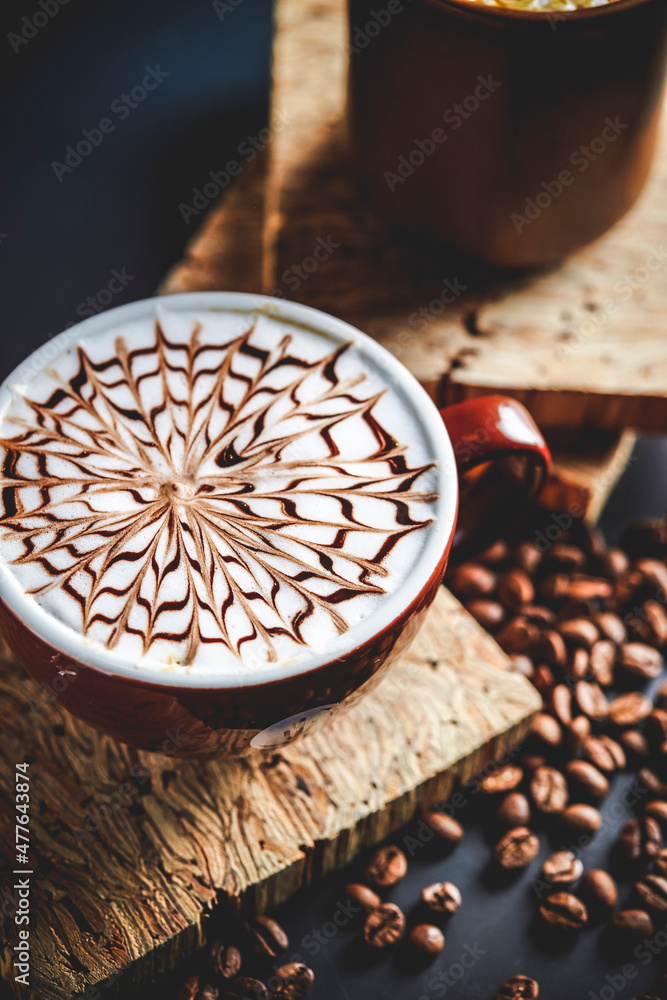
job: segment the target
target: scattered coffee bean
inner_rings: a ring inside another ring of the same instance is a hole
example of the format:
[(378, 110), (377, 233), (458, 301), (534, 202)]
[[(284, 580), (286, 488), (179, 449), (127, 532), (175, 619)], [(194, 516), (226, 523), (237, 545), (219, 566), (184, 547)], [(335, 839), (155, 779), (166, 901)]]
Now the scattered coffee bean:
[(475, 598), (491, 595), (495, 589), (496, 583), (496, 575), (486, 567), (480, 564), (472, 562), (467, 562), (456, 567), (448, 577), (448, 582), (453, 592), (458, 596), (466, 598)]
[(315, 977), (313, 972), (307, 965), (297, 962), (293, 962), (282, 966), (276, 970), (276, 978), (280, 981), (273, 994), (279, 1000), (302, 1000), (308, 993), (314, 984)]
[(560, 668), (566, 663), (567, 657), (567, 650), (563, 639), (560, 633), (554, 629), (546, 629), (541, 633), (537, 646), (536, 653), (537, 657), (551, 666)]
[(543, 628), (555, 624), (557, 620), (554, 612), (544, 605), (538, 604), (526, 604), (522, 609), (522, 614), (531, 622)]
[(435, 912), (444, 913), (451, 915), (455, 914), (461, 905), (462, 901), (460, 892), (456, 886), (450, 882), (442, 882), (440, 883), (435, 883), (424, 888), (421, 895), (423, 901), (429, 908)]
[(345, 891), (348, 897), (354, 902), (358, 903), (366, 912), (370, 912), (382, 903), (379, 896), (368, 887), (360, 883), (351, 883), (346, 886)]
[(656, 706), (665, 709), (667, 708), (667, 681), (663, 681), (659, 686), (656, 692), (655, 698)]
[(667, 802), (660, 800), (653, 800), (648, 802), (644, 806), (644, 814), (653, 818), (659, 823), (664, 834), (667, 830)]
[(614, 679), (614, 669), (617, 656), (617, 652), (615, 644), (609, 640), (601, 639), (593, 645), (589, 655), (589, 666), (595, 680), (601, 687), (606, 688), (612, 686)]
[(606, 773), (612, 773), (626, 766), (626, 755), (619, 743), (605, 735), (587, 737), (582, 746), (582, 751), (585, 757), (598, 769)]
[(289, 942), (286, 934), (277, 922), (271, 918), (261, 915), (253, 918), (246, 926), (247, 937), (254, 951), (262, 957), (275, 958), (289, 947)]
[(602, 637), (611, 641), (617, 645), (621, 645), (627, 640), (627, 630), (621, 618), (617, 615), (611, 612), (602, 612), (594, 616), (594, 620), (599, 630)]
[(581, 618), (575, 618), (569, 620), (561, 621), (559, 627), (560, 633), (567, 642), (590, 649), (599, 638), (599, 632), (597, 627), (591, 619)]
[(503, 605), (496, 601), (488, 598), (478, 598), (469, 601), (466, 607), (467, 611), (475, 618), (482, 627), (490, 631), (496, 628), (504, 621), (506, 613)]
[(647, 767), (642, 767), (638, 773), (637, 778), (639, 785), (656, 797), (667, 798), (667, 784), (661, 780), (659, 776), (654, 771)]
[(479, 790), (484, 793), (489, 794), (494, 794), (505, 793), (514, 790), (521, 782), (523, 778), (523, 771), (520, 767), (511, 764), (507, 764), (490, 773), (483, 778), (479, 784)]
[(636, 563), (635, 568), (641, 575), (645, 583), (652, 589), (663, 593), (667, 592), (667, 567), (664, 563), (657, 559), (647, 558), (641, 558)]
[(619, 741), (628, 757), (637, 761), (646, 760), (650, 755), (650, 750), (648, 742), (643, 733), (633, 729), (624, 731), (619, 737)]
[(419, 924), (412, 928), (409, 934), (409, 939), (412, 945), (418, 950), (431, 956), (435, 956), (443, 949), (445, 942), (444, 936), (442, 932), (438, 927), (427, 924)]
[(572, 722), (572, 696), (570, 688), (565, 684), (556, 684), (550, 691), (547, 699), (549, 711), (560, 723), (564, 727), (569, 727)]
[(663, 846), (663, 839), (659, 823), (652, 816), (629, 819), (621, 828), (618, 838), (619, 847), (623, 856), (630, 861), (650, 860), (655, 857)]
[(645, 875), (636, 882), (634, 887), (637, 894), (643, 905), (650, 910), (661, 912), (667, 911), (667, 879), (658, 873)]
[(535, 644), (539, 636), (539, 630), (537, 626), (522, 616), (516, 616), (503, 624), (495, 635), (495, 639), (498, 644), (508, 655), (525, 653)]
[(599, 811), (591, 805), (581, 803), (577, 803), (567, 807), (561, 815), (561, 820), (567, 828), (575, 832), (591, 835), (597, 832), (601, 824), (601, 817)]
[(544, 697), (548, 697), (555, 684), (555, 680), (553, 672), (550, 667), (545, 664), (539, 664), (534, 670), (531, 679), (532, 684)]
[(579, 890), (582, 896), (591, 908), (600, 913), (610, 911), (616, 907), (618, 900), (618, 889), (615, 881), (606, 871), (599, 869), (591, 869), (584, 877)]
[(495, 846), (493, 852), (494, 859), (503, 869), (512, 870), (524, 868), (536, 857), (539, 849), (539, 841), (536, 835), (526, 827), (517, 827), (504, 834)]
[(572, 752), (576, 754), (580, 752), (585, 741), (591, 733), (591, 723), (589, 717), (582, 715), (578, 715), (567, 728), (566, 734), (566, 738), (568, 745)]
[(652, 679), (658, 676), (662, 670), (663, 662), (661, 654), (650, 646), (637, 642), (631, 642), (621, 647), (620, 656), (620, 663), (624, 670), (630, 675), (643, 680)]
[(533, 716), (530, 723), (529, 730), (529, 735), (544, 745), (550, 748), (554, 748), (560, 746), (563, 738), (562, 730), (556, 719), (545, 713), (540, 712)]
[(658, 708), (652, 710), (648, 716), (646, 726), (646, 731), (647, 735), (654, 745), (662, 743), (667, 737), (667, 711), (663, 709)]
[(583, 928), (588, 920), (588, 913), (585, 905), (579, 898), (568, 892), (557, 892), (548, 896), (539, 907), (540, 916), (550, 926), (561, 931), (574, 931)]
[(637, 692), (629, 692), (616, 698), (609, 704), (608, 715), (609, 721), (618, 727), (629, 727), (638, 725), (651, 714), (652, 705), (649, 699)]
[(216, 941), (209, 947), (208, 960), (209, 966), (213, 975), (219, 979), (228, 980), (237, 977), (240, 971), (241, 965), (241, 954), (237, 948), (230, 945), (226, 945), (222, 942)]
[(553, 885), (573, 885), (583, 875), (583, 863), (572, 851), (562, 850), (554, 853), (547, 858), (542, 867), (542, 874), (545, 880)]
[(396, 885), (405, 875), (407, 871), (407, 860), (405, 855), (397, 846), (389, 845), (377, 849), (365, 869), (365, 876), (368, 882), (384, 888)]
[(565, 665), (563, 666), (563, 670), (566, 675), (575, 679), (584, 679), (588, 676), (590, 659), (588, 651), (582, 648), (577, 648), (569, 654)]
[(522, 610), (524, 605), (529, 604), (533, 601), (535, 595), (532, 581), (529, 575), (522, 569), (514, 567), (500, 574), (498, 578), (496, 592), (500, 601), (509, 611), (516, 612)]
[(612, 595), (612, 586), (609, 581), (603, 578), (588, 576), (581, 574), (573, 574), (569, 580), (567, 590), (567, 595), (570, 599), (586, 601), (593, 600), (602, 601)]
[(543, 766), (536, 769), (531, 779), (530, 786), (531, 795), (536, 807), (540, 812), (548, 814), (561, 813), (567, 805), (569, 796), (566, 780), (562, 773), (550, 766)]
[(535, 669), (532, 660), (527, 656), (523, 654), (512, 654), (511, 659), (513, 668), (524, 676), (530, 679), (534, 675)]
[(464, 831), (460, 823), (451, 816), (444, 813), (433, 810), (427, 810), (422, 813), (422, 819), (438, 838), (452, 845), (456, 844), (462, 839)]
[(366, 920), (364, 928), (364, 938), (366, 943), (376, 948), (384, 948), (395, 944), (403, 934), (405, 927), (405, 918), (399, 907), (392, 903), (383, 903), (369, 914)]
[(585, 798), (597, 803), (606, 797), (609, 791), (609, 783), (606, 777), (595, 767), (587, 761), (576, 759), (568, 762), (565, 766), (565, 773), (567, 778), (571, 783), (576, 791), (583, 793)]
[(601, 721), (606, 717), (608, 710), (608, 702), (602, 690), (597, 683), (592, 683), (581, 680), (576, 683), (575, 688), (575, 697), (580, 711), (594, 721)]
[(507, 561), (510, 557), (511, 553), (508, 543), (503, 539), (499, 539), (486, 548), (482, 553), (477, 556), (478, 561), (486, 565), (497, 565)]
[(265, 985), (259, 980), (249, 977), (238, 977), (226, 985), (225, 1000), (247, 1000), (252, 997), (252, 1000), (268, 1000), (269, 994)]
[(643, 641), (657, 647), (662, 647), (667, 641), (667, 614), (662, 604), (655, 600), (649, 599), (644, 602), (637, 618), (637, 625), (631, 616), (628, 620), (628, 624), (633, 627)]
[(616, 912), (612, 918), (612, 924), (617, 933), (624, 939), (628, 939), (633, 943), (639, 940), (652, 937), (654, 933), (654, 925), (648, 913), (640, 909), (624, 909)]
[(496, 813), (497, 820), (505, 827), (510, 828), (529, 825), (531, 817), (531, 812), (528, 800), (522, 793), (516, 792), (510, 792), (505, 796), (500, 804)]
[(579, 547), (563, 542), (556, 542), (551, 547), (548, 554), (549, 562), (557, 563), (565, 571), (569, 572), (583, 569), (586, 561), (586, 555)]
[(521, 541), (515, 548), (513, 554), (513, 560), (516, 565), (523, 570), (530, 576), (534, 575), (544, 556), (531, 541)]
[(537, 981), (526, 976), (518, 975), (507, 980), (496, 993), (495, 1000), (537, 1000), (539, 993), (539, 987)]
[(667, 849), (662, 848), (653, 859), (653, 868), (655, 873), (664, 877), (667, 876)]

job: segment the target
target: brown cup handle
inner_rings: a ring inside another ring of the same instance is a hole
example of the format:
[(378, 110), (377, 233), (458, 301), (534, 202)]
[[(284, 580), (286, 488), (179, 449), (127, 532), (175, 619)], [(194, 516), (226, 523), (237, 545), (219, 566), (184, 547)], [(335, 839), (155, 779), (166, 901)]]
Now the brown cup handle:
[(551, 457), (546, 442), (526, 408), (514, 398), (499, 396), (488, 396), (465, 401), (440, 411), (452, 443), (459, 476), (460, 493), (458, 515), (452, 547), (452, 558), (457, 561), (481, 550), (506, 532), (517, 520), (540, 491), (551, 468)]

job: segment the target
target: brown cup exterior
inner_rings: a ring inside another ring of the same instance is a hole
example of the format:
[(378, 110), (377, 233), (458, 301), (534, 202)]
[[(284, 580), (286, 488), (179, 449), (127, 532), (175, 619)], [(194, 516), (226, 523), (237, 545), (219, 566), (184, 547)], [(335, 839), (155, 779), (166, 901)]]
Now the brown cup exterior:
[[(365, 190), (382, 215), (391, 223), (496, 267), (525, 269), (556, 263), (605, 232), (633, 205), (647, 178), (656, 145), (667, 53), (667, 4), (662, 0), (621, 0), (567, 14), (528, 12), (488, 7), (470, 0), (394, 0), (394, 12), (382, 26), (374, 15), (381, 5), (373, 0), (349, 0), (350, 28), (348, 120), (352, 158)], [(375, 20), (379, 30), (370, 37), (365, 28)], [(458, 103), (463, 113), (442, 117)], [(436, 128), (442, 133), (429, 145)], [(400, 178), (388, 182), (387, 172)]]

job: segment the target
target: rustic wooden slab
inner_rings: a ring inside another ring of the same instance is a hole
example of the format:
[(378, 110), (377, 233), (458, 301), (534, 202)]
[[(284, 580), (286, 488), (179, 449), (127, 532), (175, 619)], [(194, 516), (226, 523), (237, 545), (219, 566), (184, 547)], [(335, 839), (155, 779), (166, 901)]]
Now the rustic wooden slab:
[[(266, 757), (238, 762), (192, 762), (139, 752), (101, 735), (68, 715), (55, 697), (26, 678), (3, 647), (0, 651), (0, 830), (4, 886), (11, 886), (14, 866), (14, 764), (30, 760), (31, 806), (31, 990), (15, 985), (14, 994), (22, 1000), (66, 1000), (114, 976), (103, 996), (118, 996), (177, 965), (203, 939), (205, 916), (217, 901), (230, 900), (263, 908), (284, 899), (301, 886), (349, 860), (362, 845), (376, 842), (410, 819), (421, 801), (446, 798), (456, 780), (466, 780), (490, 758), (517, 744), (540, 701), (538, 694), (452, 596), (442, 589), (413, 646), (372, 692), (347, 713), (288, 748)], [(17, 928), (9, 920), (10, 941), (2, 956), (3, 977), (11, 979), (11, 948)], [(3, 917), (13, 908), (6, 889), (2, 898)]]

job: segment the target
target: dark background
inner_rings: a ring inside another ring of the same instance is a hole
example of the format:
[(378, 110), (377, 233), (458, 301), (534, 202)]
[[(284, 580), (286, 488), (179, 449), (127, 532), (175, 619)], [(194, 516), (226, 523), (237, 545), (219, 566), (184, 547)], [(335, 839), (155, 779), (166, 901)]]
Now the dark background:
[[(269, 0), (243, 0), (221, 20), (210, 0), (165, 0), (160, 4), (127, 0), (92, 2), (70, 0), (15, 53), (8, 35), (23, 30), (22, 18), (40, 10), (36, 2), (5, 4), (0, 13), (0, 99), (1, 143), (0, 282), (3, 322), (0, 344), (0, 378), (4, 376), (32, 350), (80, 317), (82, 308), (102, 309), (113, 270), (127, 275), (127, 285), (109, 305), (149, 296), (194, 233), (198, 219), (186, 225), (178, 210), (207, 179), (209, 171), (221, 170), (247, 136), (257, 134), (267, 118), (272, 6)], [(467, 813), (469, 831), (464, 844), (448, 857), (432, 845), (417, 849), (408, 877), (391, 896), (412, 916), (422, 885), (449, 877), (461, 887), (465, 905), (448, 927), (446, 950), (428, 970), (409, 969), (400, 950), (369, 967), (358, 947), (358, 917), (327, 940), (346, 876), (335, 876), (289, 903), (280, 913), (292, 942), (290, 949), (312, 965), (318, 977), (312, 1000), (386, 998), (390, 1000), (435, 1000), (444, 996), (491, 999), (500, 982), (512, 973), (525, 972), (541, 980), (543, 999), (632, 997), (650, 982), (659, 966), (639, 967), (638, 979), (619, 989), (604, 977), (618, 975), (618, 965), (605, 953), (600, 932), (588, 929), (568, 952), (556, 956), (545, 951), (532, 930), (531, 871), (509, 886), (494, 886), (486, 875), (489, 845), (473, 801)], [(667, 448), (664, 438), (644, 438), (609, 505), (602, 524), (611, 539), (636, 515), (664, 513), (667, 496)], [(52, 165), (106, 116), (116, 128), (59, 182)], [(149, 65), (170, 74), (122, 121), (109, 105), (141, 81)], [(459, 983), (439, 978), (477, 941), (485, 953)], [(606, 862), (614, 832), (609, 828), (583, 855), (587, 867)], [(629, 778), (618, 779), (602, 813), (609, 815)], [(153, 998), (175, 997), (174, 980), (151, 991)], [(316, 948), (315, 931), (321, 930), (327, 943)], [(395, 840), (417, 834), (414, 825)], [(549, 851), (548, 838), (543, 837), (542, 857)]]

